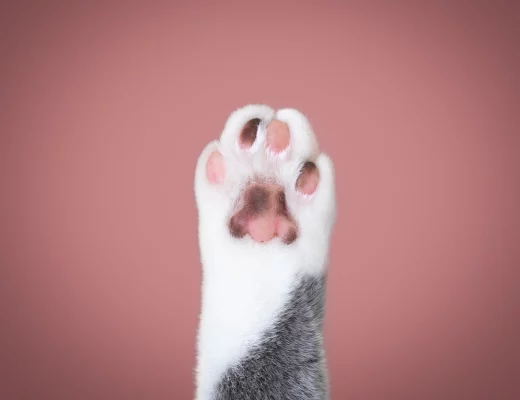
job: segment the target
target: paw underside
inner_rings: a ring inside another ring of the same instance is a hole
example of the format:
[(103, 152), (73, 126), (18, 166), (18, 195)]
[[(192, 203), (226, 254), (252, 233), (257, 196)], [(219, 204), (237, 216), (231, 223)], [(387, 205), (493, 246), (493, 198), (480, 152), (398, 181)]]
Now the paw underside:
[(250, 105), (237, 110), (230, 116), (219, 140), (210, 143), (200, 156), (196, 181), (196, 193), (199, 210), (204, 218), (204, 209), (211, 213), (223, 213), (228, 234), (237, 239), (248, 237), (257, 242), (268, 242), (276, 238), (288, 246), (299, 239), (307, 225), (312, 224), (320, 230), (320, 221), (303, 221), (302, 219), (322, 219), (325, 226), (329, 222), (326, 214), (333, 215), (332, 164), (326, 155), (319, 153), (318, 144), (312, 128), (303, 114), (293, 109), (274, 110), (268, 106)]
[[(293, 356), (297, 353), (307, 360), (310, 351), (297, 340), (302, 340), (320, 355), (323, 288), (330, 235), (335, 217), (333, 166), (327, 155), (320, 153), (315, 135), (306, 117), (295, 109), (276, 110), (264, 105), (249, 105), (237, 110), (230, 115), (218, 140), (211, 141), (199, 156), (195, 176), (195, 194), (199, 216), (199, 242), (203, 267), (202, 308), (198, 347), (197, 399), (209, 399), (220, 393), (217, 398), (243, 398), (242, 393), (278, 393), (268, 398), (318, 398), (310, 395), (301, 396), (301, 376), (308, 378), (309, 387), (322, 388), (321, 363), (313, 362), (319, 370), (303, 371), (301, 361)], [(280, 382), (280, 370), (292, 376), (292, 381)], [(289, 389), (298, 396), (278, 395), (281, 387)], [(274, 377), (274, 383), (260, 389), (256, 384), (266, 385), (266, 375)], [(314, 291), (304, 282), (321, 282)], [(281, 360), (295, 368), (291, 370), (282, 366)], [(310, 310), (308, 304), (319, 305), (319, 310)], [(271, 352), (267, 338), (276, 350)], [(298, 331), (299, 326), (309, 337)], [(276, 330), (277, 325), (288, 329)], [(268, 365), (273, 373), (265, 371)]]

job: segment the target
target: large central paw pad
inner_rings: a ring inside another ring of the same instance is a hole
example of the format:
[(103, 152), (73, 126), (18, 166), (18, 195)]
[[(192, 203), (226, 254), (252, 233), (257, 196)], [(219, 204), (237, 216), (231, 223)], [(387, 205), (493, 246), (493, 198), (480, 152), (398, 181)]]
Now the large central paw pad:
[(230, 235), (236, 238), (242, 238), (247, 235), (257, 242), (267, 242), (278, 236), (284, 244), (291, 244), (300, 237), (301, 229), (298, 213), (306, 212), (300, 209), (311, 203), (320, 185), (321, 177), (317, 160), (320, 156), (314, 135), (305, 117), (296, 110), (286, 109), (277, 112), (265, 106), (248, 106), (236, 111), (230, 116), (220, 140), (209, 150), (204, 160), (204, 183), (230, 198), (226, 224)]
[(255, 240), (261, 242), (269, 241), (276, 236), (281, 237), (284, 243), (289, 244), (293, 242), (297, 237), (297, 227), (295, 222), (288, 212), (283, 188), (277, 185), (267, 184), (259, 184), (255, 183), (245, 189), (241, 208), (230, 218), (229, 225), (230, 233), (235, 237), (242, 237), (248, 234)]

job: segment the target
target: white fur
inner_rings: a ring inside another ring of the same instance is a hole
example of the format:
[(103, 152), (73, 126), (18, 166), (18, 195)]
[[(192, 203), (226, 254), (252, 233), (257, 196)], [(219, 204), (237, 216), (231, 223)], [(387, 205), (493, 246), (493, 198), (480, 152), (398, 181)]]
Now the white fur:
[[(202, 307), (198, 337), (198, 349), (196, 377), (196, 400), (207, 400), (226, 369), (237, 363), (259, 340), (263, 332), (270, 327), (287, 300), (293, 285), (300, 274), (321, 274), (327, 263), (330, 232), (335, 218), (335, 199), (332, 161), (324, 154), (318, 155), (318, 147), (316, 139), (308, 121), (300, 112), (290, 109), (276, 111), (266, 105), (250, 105), (237, 110), (230, 115), (219, 140), (209, 143), (199, 156), (195, 176), (195, 193), (199, 216), (199, 244), (203, 271), (202, 294)], [(248, 178), (256, 173), (270, 176), (285, 188), (287, 205), (299, 228), (299, 238), (290, 245), (284, 244), (277, 238), (265, 243), (257, 243), (248, 236), (240, 239), (234, 238), (229, 234), (227, 223), (233, 209), (234, 203)], [(266, 124), (275, 118), (287, 123), (290, 129), (291, 140), (289, 148), (278, 156), (265, 150)], [(318, 167), (320, 179), (316, 192), (311, 196), (303, 196), (293, 189), (302, 164), (309, 159), (313, 159)], [(226, 170), (225, 180), (219, 184), (211, 184), (206, 177), (206, 163), (209, 156), (215, 149), (223, 154)], [(238, 136), (244, 124), (253, 117), (262, 119), (255, 142), (251, 149), (244, 151), (238, 145)]]

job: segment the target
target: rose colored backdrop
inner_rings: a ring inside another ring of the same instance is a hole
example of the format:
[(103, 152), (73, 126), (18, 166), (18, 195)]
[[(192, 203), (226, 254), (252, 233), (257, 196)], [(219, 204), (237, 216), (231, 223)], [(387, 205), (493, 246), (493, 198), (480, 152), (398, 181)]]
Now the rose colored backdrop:
[(0, 399), (190, 399), (193, 393), (194, 348), (199, 308), (200, 271), (192, 181), (196, 159), (204, 145), (219, 134), (230, 111), (251, 102), (297, 107), (307, 114), (337, 169), (338, 220), (332, 245), (325, 330), (333, 399), (513, 399), (518, 393), (518, 329), (518, 195), (519, 105), (518, 10), (509, 2), (490, 2), (488, 7), (440, 6), (347, 6), (343, 2), (253, 3), (142, 3), (82, 6), (64, 3), (1, 6), (0, 139), (2, 190), (0, 216)]

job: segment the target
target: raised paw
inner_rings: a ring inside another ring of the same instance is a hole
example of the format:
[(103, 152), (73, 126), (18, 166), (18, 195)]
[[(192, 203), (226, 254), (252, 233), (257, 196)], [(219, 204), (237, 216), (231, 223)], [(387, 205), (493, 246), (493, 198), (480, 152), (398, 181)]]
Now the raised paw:
[(209, 144), (200, 156), (196, 181), (197, 202), (201, 219), (208, 218), (214, 226), (226, 227), (226, 234), (235, 239), (249, 238), (257, 242), (265, 243), (277, 238), (286, 246), (305, 236), (311, 238), (317, 234), (327, 234), (333, 219), (334, 210), (332, 165), (327, 156), (320, 154), (315, 136), (306, 118), (298, 111), (291, 109), (274, 110), (267, 106), (252, 105), (236, 110), (229, 118), (220, 139)]
[[(258, 388), (270, 398), (301, 398), (300, 393), (309, 393), (310, 398), (325, 398), (323, 361), (313, 363), (310, 369), (303, 371), (302, 366), (307, 365), (308, 354), (324, 354), (321, 345), (325, 270), (328, 257), (329, 238), (335, 215), (333, 171), (331, 160), (319, 151), (314, 133), (306, 118), (294, 109), (275, 110), (264, 105), (249, 105), (230, 114), (219, 139), (208, 144), (199, 157), (195, 177), (195, 192), (199, 218), (199, 245), (203, 267), (202, 306), (198, 343), (197, 380), (196, 400), (239, 398), (252, 398), (258, 395)], [(293, 379), (282, 379), (289, 371), (298, 371)], [(301, 380), (306, 382), (306, 389), (302, 391)], [(290, 327), (279, 332), (275, 327)], [(273, 377), (272, 385), (264, 376)], [(310, 314), (309, 305), (316, 308)], [(313, 322), (309, 325), (309, 314)]]

